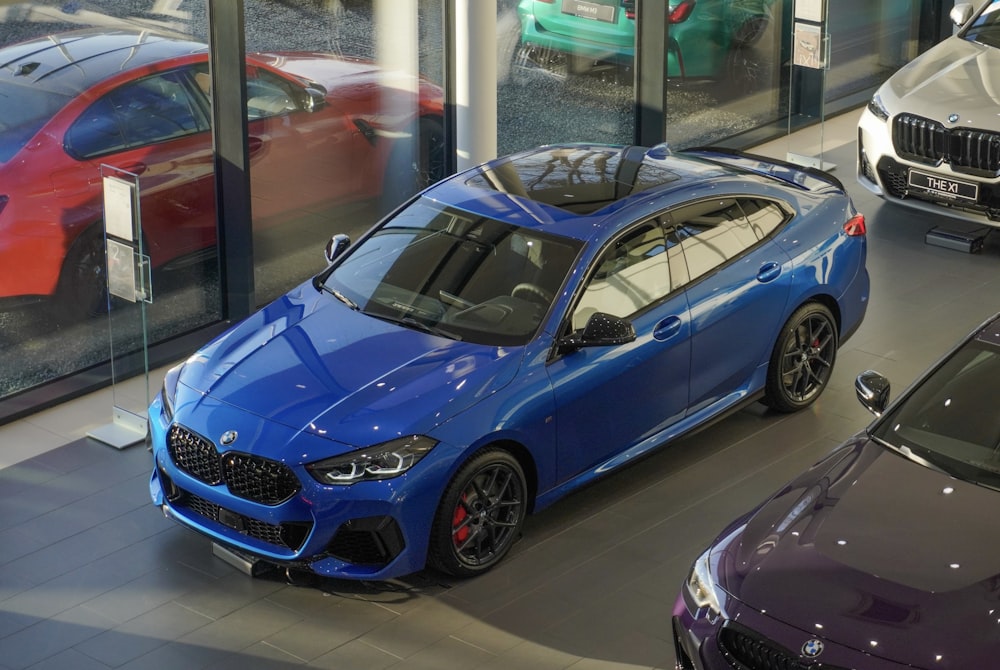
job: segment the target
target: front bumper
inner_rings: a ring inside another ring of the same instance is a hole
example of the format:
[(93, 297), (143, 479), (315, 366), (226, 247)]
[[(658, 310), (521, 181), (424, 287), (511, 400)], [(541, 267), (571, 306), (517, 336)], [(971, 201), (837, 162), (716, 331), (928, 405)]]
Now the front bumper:
[[(873, 193), (888, 201), (939, 216), (943, 214), (980, 225), (1000, 227), (1000, 174), (994, 169), (965, 168), (955, 169), (946, 161), (931, 156), (917, 160), (899, 154), (893, 144), (892, 127), (894, 116), (885, 122), (875, 116), (869, 109), (865, 109), (859, 121), (858, 132), (857, 177), (859, 183)], [(914, 176), (927, 175), (922, 181), (931, 181), (940, 187), (936, 190), (916, 186), (911, 178), (911, 171)]]
[[(220, 484), (189, 467), (179, 467), (168, 446), (168, 434), (173, 424), (166, 420), (159, 395), (149, 409), (154, 465), (149, 485), (151, 499), (168, 517), (226, 547), (274, 564), (302, 568), (324, 576), (348, 579), (387, 580), (424, 569), (431, 524), (440, 492), (435, 487), (433, 450), (415, 470), (390, 480), (361, 482), (348, 486), (324, 486), (315, 481), (300, 464), (285, 464), (218, 447), (222, 461), (225, 454), (234, 454), (249, 461), (243, 472), (260, 472), (270, 482), (266, 488), (234, 486), (229, 477)], [(293, 438), (280, 433), (292, 430), (274, 425), (258, 426), (255, 434), (244, 425), (240, 433), (253, 434), (256, 441), (277, 442)], [(186, 428), (189, 434), (205, 443), (204, 453), (214, 458), (215, 443), (200, 436), (221, 434), (212, 424), (211, 416), (206, 424)], [(310, 451), (309, 436), (300, 433), (295, 439), (305, 452)]]

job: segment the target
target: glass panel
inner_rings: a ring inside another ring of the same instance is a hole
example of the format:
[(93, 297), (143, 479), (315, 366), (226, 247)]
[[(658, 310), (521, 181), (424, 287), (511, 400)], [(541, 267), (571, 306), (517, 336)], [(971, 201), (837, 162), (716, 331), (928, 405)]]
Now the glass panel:
[[(0, 399), (110, 359), (108, 331), (109, 319), (102, 207), (102, 164), (137, 176), (140, 195), (141, 249), (149, 257), (156, 293), (144, 316), (150, 342), (173, 337), (221, 319), (215, 240), (214, 170), (208, 99), (194, 78), (207, 61), (204, 3), (94, 0), (82, 12), (80, 3), (50, 2), (23, 3), (5, 14), (0, 43), (0, 99), (18, 103), (0, 102), (0, 364)], [(115, 358), (142, 351), (143, 326), (115, 341)], [(144, 320), (127, 318), (139, 305), (113, 296), (109, 302), (115, 319), (138, 325)]]
[(572, 141), (631, 144), (634, 136), (633, 81), (636, 0), (498, 0), (497, 34), (498, 48), (498, 151), (500, 155), (544, 144)]
[(355, 241), (386, 212), (423, 186), (443, 176), (443, 9), (441, 0), (383, 0), (319, 3), (314, 0), (248, 0), (246, 6), (246, 35), (256, 298), (262, 305), (325, 267), (324, 246), (332, 235), (345, 232)]

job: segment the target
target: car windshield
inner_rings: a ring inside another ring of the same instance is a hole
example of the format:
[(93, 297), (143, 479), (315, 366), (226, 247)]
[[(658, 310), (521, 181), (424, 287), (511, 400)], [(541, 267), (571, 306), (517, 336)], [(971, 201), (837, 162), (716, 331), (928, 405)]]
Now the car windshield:
[(993, 0), (990, 4), (961, 34), (964, 39), (996, 48), (1000, 46), (1000, 0)]
[(962, 348), (929, 376), (874, 427), (873, 436), (918, 461), (922, 461), (960, 478), (1000, 489), (1000, 414), (997, 410), (997, 399), (1000, 395), (1000, 348), (974, 339)]
[(38, 131), (53, 115), (69, 102), (69, 98), (57, 93), (14, 84), (8, 81), (0, 81), (0, 164), (9, 161)]
[(452, 338), (496, 346), (523, 345), (533, 336), (561, 287), (583, 243), (576, 241), (457, 210), (425, 198), (411, 204), (348, 252), (325, 279), (324, 287), (349, 305), (369, 315)]

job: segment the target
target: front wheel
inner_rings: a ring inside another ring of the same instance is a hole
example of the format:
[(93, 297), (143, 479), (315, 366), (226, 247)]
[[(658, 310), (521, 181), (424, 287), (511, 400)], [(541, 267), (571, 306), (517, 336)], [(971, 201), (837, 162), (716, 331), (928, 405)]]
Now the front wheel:
[(836, 322), (829, 309), (818, 303), (807, 303), (796, 310), (783, 327), (774, 346), (768, 369), (764, 402), (773, 409), (784, 412), (793, 412), (809, 406), (822, 392), (831, 376), (838, 345), (838, 334)]
[(433, 567), (452, 575), (462, 577), (472, 576), (488, 571), (503, 559), (520, 534), (527, 510), (525, 477), (519, 462), (509, 453), (500, 449), (489, 449), (476, 455), (462, 466), (447, 487), (437, 510), (431, 532), (429, 560)]

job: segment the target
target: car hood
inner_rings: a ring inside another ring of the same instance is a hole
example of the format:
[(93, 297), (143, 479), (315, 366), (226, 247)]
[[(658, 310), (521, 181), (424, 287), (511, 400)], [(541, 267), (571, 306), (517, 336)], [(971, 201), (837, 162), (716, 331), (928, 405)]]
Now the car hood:
[(892, 112), (905, 111), (944, 122), (954, 113), (960, 116), (956, 125), (988, 129), (1000, 129), (1000, 120), (995, 113), (1000, 101), (1000, 49), (986, 46), (955, 37), (943, 41), (904, 67), (890, 78), (883, 88), (882, 97)]
[(920, 667), (951, 668), (990, 667), (1000, 650), (1000, 606), (1000, 516), (992, 513), (1000, 499), (1000, 493), (959, 480), (909, 460), (861, 437), (837, 451), (751, 515), (726, 549), (720, 582), (726, 591), (744, 603), (805, 632), (857, 650)]
[(178, 383), (196, 392), (196, 405), (216, 406), (217, 401), (294, 429), (322, 436), (332, 436), (349, 447), (372, 445), (401, 435), (425, 433), (509, 383), (519, 367), (522, 349), (492, 347), (446, 339), (375, 319), (351, 308), (306, 284), (255, 314), (189, 358), (181, 372)]

